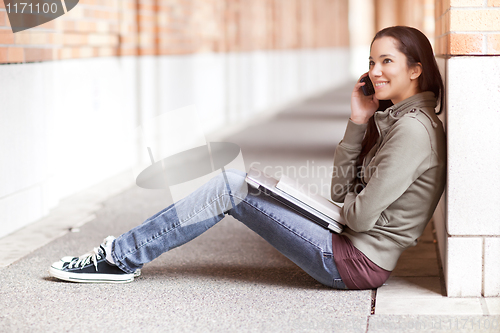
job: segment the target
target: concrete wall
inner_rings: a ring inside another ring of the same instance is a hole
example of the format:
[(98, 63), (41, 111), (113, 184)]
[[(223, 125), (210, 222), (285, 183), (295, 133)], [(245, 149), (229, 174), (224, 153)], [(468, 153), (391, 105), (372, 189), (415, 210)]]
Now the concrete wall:
[(196, 104), (205, 133), (242, 123), (259, 113), (268, 111), (285, 103), (343, 83), (349, 78), (349, 50), (341, 48), (325, 49), (266, 51), (240, 53), (205, 53), (180, 56), (106, 57), (26, 64), (0, 66), (0, 120), (0, 185), (0, 238), (46, 215), (61, 199), (135, 166), (146, 154), (146, 149), (135, 135), (138, 124), (155, 116), (191, 104)]

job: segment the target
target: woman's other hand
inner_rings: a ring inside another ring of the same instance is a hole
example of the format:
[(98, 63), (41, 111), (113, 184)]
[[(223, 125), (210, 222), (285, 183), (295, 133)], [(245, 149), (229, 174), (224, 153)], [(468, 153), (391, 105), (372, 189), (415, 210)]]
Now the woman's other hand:
[(368, 73), (364, 73), (359, 79), (353, 90), (351, 97), (351, 115), (350, 119), (354, 122), (358, 124), (366, 124), (373, 115), (378, 108), (379, 102), (375, 97), (375, 95), (365, 96), (362, 91), (361, 87), (367, 84), (359, 81), (364, 77), (368, 76)]

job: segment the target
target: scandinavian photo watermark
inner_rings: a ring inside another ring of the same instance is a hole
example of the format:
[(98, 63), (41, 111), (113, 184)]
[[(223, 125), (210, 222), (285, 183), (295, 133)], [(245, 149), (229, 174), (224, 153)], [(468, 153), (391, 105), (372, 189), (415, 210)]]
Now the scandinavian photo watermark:
[[(500, 328), (500, 316), (470, 316), (472, 317), (463, 316), (455, 317), (445, 316), (441, 318), (438, 316), (426, 316), (414, 318), (405, 318), (403, 321), (401, 317), (387, 318), (375, 316), (368, 318), (368, 328), (366, 318), (358, 317), (348, 318), (335, 318), (332, 324), (333, 331), (355, 331), (394, 332), (484, 332), (498, 332)], [(318, 327), (315, 322), (305, 322), (295, 326), (295, 328), (311, 331)]]
[(369, 325), (369, 329), (388, 331), (404, 332), (409, 331), (425, 331), (432, 330), (432, 331), (455, 332), (466, 331), (497, 332), (500, 328), (499, 316), (492, 317), (484, 316), (482, 317), (438, 318), (424, 318), (406, 321), (370, 321)]
[(29, 29), (51, 21), (65, 14), (74, 8), (78, 4), (79, 0), (3, 0), (13, 33)]
[[(323, 195), (321, 194), (341, 195), (350, 189), (358, 193), (363, 189), (365, 185), (357, 180), (374, 178), (378, 177), (378, 168), (375, 166), (366, 167), (346, 166), (337, 166), (332, 164), (331, 166), (319, 165), (312, 161), (307, 160), (304, 165), (297, 166), (293, 165), (281, 166), (264, 165), (260, 162), (251, 162), (250, 167), (258, 170), (266, 175), (273, 176), (279, 179), (284, 175), (292, 179), (296, 188), (306, 195)], [(340, 180), (334, 182), (331, 180)]]

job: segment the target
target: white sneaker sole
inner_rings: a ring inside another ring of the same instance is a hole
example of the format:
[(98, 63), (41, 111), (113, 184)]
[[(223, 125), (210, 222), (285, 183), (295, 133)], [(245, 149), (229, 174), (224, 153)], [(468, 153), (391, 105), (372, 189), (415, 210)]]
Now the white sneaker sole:
[(89, 283), (126, 283), (134, 281), (134, 274), (122, 274), (118, 275), (114, 274), (85, 273), (72, 273), (63, 271), (50, 267), (49, 269), (49, 273), (51, 276), (61, 280), (72, 282)]

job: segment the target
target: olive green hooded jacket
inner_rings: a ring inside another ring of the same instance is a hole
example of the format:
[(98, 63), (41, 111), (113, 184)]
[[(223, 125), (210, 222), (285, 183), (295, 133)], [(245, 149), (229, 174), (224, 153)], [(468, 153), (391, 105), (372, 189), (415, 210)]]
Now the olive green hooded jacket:
[(332, 177), (331, 196), (333, 201), (344, 203), (342, 211), (346, 226), (342, 234), (349, 238), (353, 245), (380, 267), (389, 271), (393, 270), (401, 253), (408, 247), (416, 245), (417, 238), (421, 236), (426, 225), (431, 218), (444, 189), (446, 178), (446, 139), (442, 123), (435, 114), (436, 98), (432, 92), (427, 91), (413, 96), (383, 111), (378, 111), (373, 115), (379, 134), (379, 140), (365, 158), (361, 172), (356, 167), (356, 160), (361, 152), (362, 142), (367, 126), (349, 121), (344, 137), (336, 149), (334, 157), (334, 171)]

